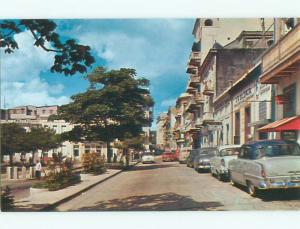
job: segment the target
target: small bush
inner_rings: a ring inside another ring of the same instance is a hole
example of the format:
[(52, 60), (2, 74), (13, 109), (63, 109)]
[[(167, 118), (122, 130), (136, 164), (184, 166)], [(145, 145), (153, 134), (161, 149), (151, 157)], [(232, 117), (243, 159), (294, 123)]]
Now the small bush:
[(73, 159), (67, 158), (64, 159), (58, 156), (56, 158), (56, 156), (51, 160), (49, 161), (48, 168), (50, 170), (46, 175), (46, 180), (45, 184), (41, 185), (42, 187), (46, 188), (50, 191), (54, 191), (65, 188), (71, 185), (73, 185), (80, 182), (80, 173), (75, 173), (73, 169), (74, 161)]
[(1, 188), (1, 210), (4, 211), (9, 211), (13, 209), (14, 207), (14, 196), (11, 195), (11, 190), (7, 185), (6, 187), (3, 191)]
[(106, 171), (105, 160), (105, 156), (100, 154), (96, 152), (90, 152), (92, 153), (87, 153), (82, 156), (82, 163), (84, 170), (84, 172), (89, 173), (95, 174), (95, 175), (104, 173)]

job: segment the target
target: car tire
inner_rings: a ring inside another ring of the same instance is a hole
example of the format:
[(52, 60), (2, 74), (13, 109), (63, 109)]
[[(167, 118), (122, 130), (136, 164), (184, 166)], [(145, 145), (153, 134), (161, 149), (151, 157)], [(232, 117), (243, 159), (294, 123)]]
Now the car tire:
[(257, 188), (253, 185), (254, 184), (250, 181), (245, 182), (247, 183), (247, 192), (248, 192), (250, 196), (255, 197), (257, 194)]
[(236, 186), (236, 184), (233, 180), (232, 178), (231, 171), (228, 171), (228, 179), (230, 183), (232, 186)]
[(223, 181), (223, 178), (221, 174), (217, 171), (216, 172), (216, 177), (219, 181)]

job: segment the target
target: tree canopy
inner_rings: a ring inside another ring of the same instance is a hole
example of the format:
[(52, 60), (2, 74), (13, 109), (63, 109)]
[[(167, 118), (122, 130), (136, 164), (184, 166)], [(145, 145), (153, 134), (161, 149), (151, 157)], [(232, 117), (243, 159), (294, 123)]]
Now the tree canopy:
[(49, 128), (35, 127), (31, 128), (28, 132), (20, 125), (16, 123), (5, 123), (1, 125), (1, 154), (10, 156), (12, 163), (12, 157), (14, 153), (20, 153), (40, 150), (47, 151), (51, 149), (58, 148), (62, 141), (60, 135), (56, 134), (54, 130), (48, 129)]
[(123, 68), (116, 70), (108, 70), (102, 67), (98, 67), (85, 77), (91, 84), (86, 92), (71, 96), (72, 102), (66, 105), (59, 107), (57, 116), (52, 116), (52, 119), (63, 119), (71, 123), (76, 124), (74, 129), (64, 134), (65, 137), (72, 141), (79, 141), (83, 140), (96, 141), (103, 141), (109, 143), (116, 139), (121, 140), (139, 136), (142, 132), (142, 126), (149, 126), (152, 121), (151, 117), (145, 115), (146, 110), (153, 106), (154, 103), (150, 95), (149, 87), (149, 81), (144, 78), (140, 78), (136, 79), (136, 70)]
[(87, 68), (91, 66), (95, 61), (94, 58), (91, 54), (91, 50), (89, 46), (79, 44), (73, 39), (63, 39), (56, 31), (57, 24), (54, 21), (45, 19), (28, 19), (24, 20), (4, 20), (0, 21), (0, 48), (3, 48), (7, 54), (11, 54), (20, 46), (14, 38), (14, 35), (22, 32), (29, 31), (35, 41), (34, 45), (41, 48), (47, 52), (52, 52), (56, 53), (53, 64), (50, 70), (53, 72), (62, 73), (66, 75), (73, 75), (76, 73), (82, 73), (87, 72)]

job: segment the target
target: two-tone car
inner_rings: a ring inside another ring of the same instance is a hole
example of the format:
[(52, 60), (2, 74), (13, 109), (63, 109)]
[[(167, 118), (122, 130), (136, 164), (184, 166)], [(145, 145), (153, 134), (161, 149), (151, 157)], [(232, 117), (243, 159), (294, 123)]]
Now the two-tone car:
[(217, 148), (215, 147), (206, 147), (208, 148), (204, 148), (198, 149), (198, 152), (194, 158), (193, 163), (193, 167), (196, 171), (200, 172), (201, 171), (210, 170), (211, 164), (210, 166), (210, 162), (211, 158), (215, 156), (217, 152)]
[(228, 164), (229, 172), (229, 178), (232, 184), (240, 184), (246, 186), (249, 194), (255, 196), (258, 190), (281, 189), (300, 188), (300, 147), (298, 143), (292, 141), (280, 140), (262, 140), (258, 141), (255, 141), (242, 145), (237, 159), (230, 160)]
[(145, 152), (142, 157), (142, 163), (145, 163), (143, 164), (148, 163), (155, 163), (155, 159), (154, 154), (149, 152)]
[(210, 159), (211, 170), (211, 174), (216, 177), (220, 180), (228, 180), (228, 162), (233, 159), (237, 159), (240, 149), (241, 145), (226, 145), (222, 146), (219, 146), (216, 155)]

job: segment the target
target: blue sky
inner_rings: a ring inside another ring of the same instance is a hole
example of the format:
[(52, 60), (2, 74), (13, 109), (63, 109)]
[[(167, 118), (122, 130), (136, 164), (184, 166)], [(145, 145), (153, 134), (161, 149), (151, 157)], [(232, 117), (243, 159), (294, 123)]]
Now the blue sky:
[[(63, 36), (73, 38), (83, 44), (91, 46), (96, 62), (93, 66), (104, 66), (113, 69), (124, 67), (137, 69), (138, 76), (147, 77), (151, 83), (150, 90), (155, 101), (154, 114), (155, 119), (159, 113), (167, 110), (169, 105), (174, 105), (177, 97), (185, 90), (187, 78), (185, 71), (187, 61), (193, 41), (192, 30), (195, 19), (117, 19), (113, 20), (56, 20), (58, 32)], [(12, 54), (8, 55), (1, 52), (1, 102), (1, 108), (4, 106), (3, 100), (5, 95), (5, 106), (10, 107), (21, 105), (43, 105), (64, 104), (70, 101), (70, 96), (79, 92), (85, 91), (87, 84), (82, 75), (78, 75), (66, 77), (60, 74), (54, 74), (49, 72), (53, 59), (53, 55), (33, 46), (33, 41), (29, 33), (23, 33), (15, 36), (20, 48)]]

